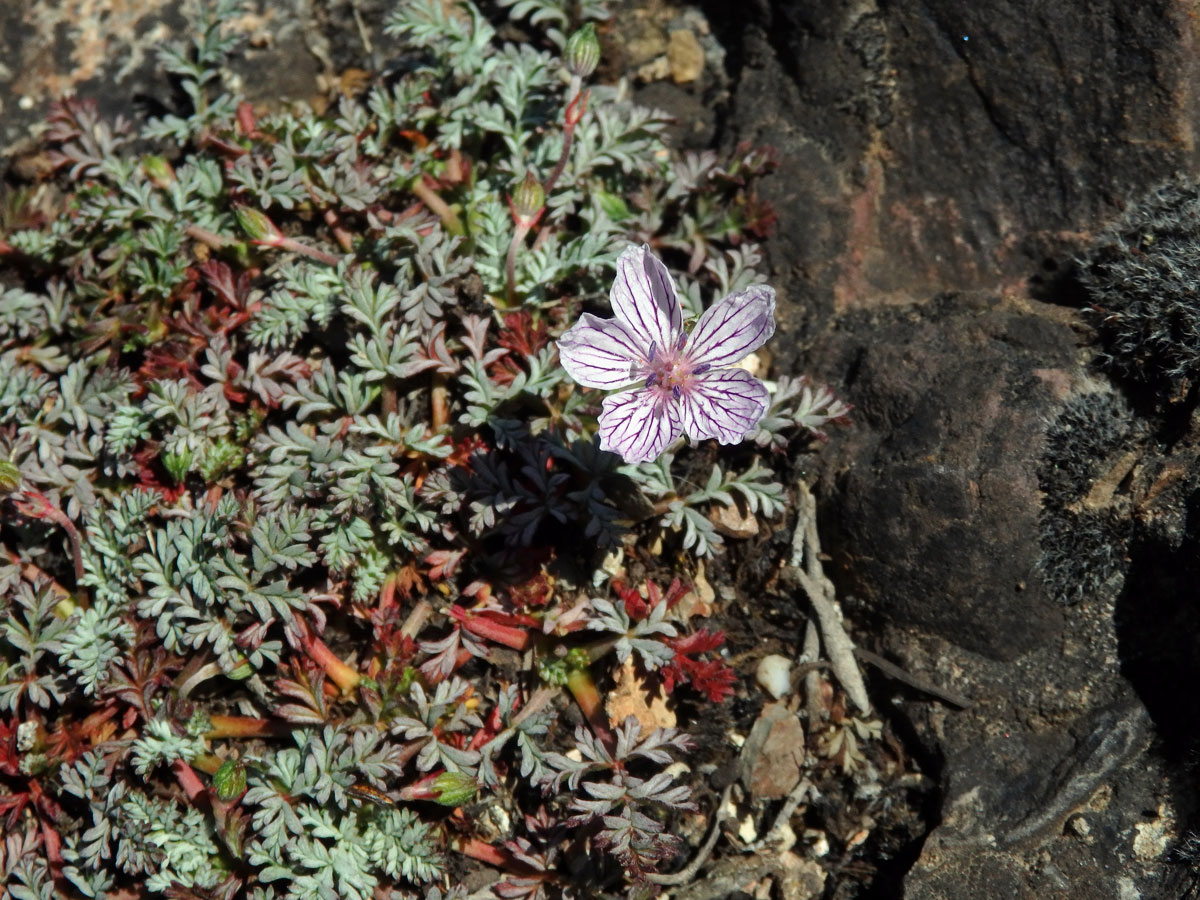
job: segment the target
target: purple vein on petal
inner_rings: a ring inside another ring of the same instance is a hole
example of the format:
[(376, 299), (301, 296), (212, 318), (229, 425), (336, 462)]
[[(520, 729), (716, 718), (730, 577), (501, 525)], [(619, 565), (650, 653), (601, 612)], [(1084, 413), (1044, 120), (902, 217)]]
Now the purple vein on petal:
[(682, 424), (689, 435), (696, 439), (714, 438), (725, 444), (738, 442), (755, 427), (765, 413), (769, 403), (769, 395), (763, 384), (742, 370), (730, 369), (713, 372), (704, 377), (698, 378), (681, 405)]
[(577, 323), (557, 341), (561, 364), (576, 382), (587, 387), (602, 388), (622, 387), (640, 378), (642, 352), (639, 342), (621, 323), (614, 320), (603, 320), (585, 313)]
[(610, 292), (610, 302), (617, 319), (624, 323), (638, 338), (643, 348), (655, 342), (659, 348), (672, 346), (674, 337), (682, 329), (682, 313), (667, 271), (645, 246), (639, 248), (631, 246), (622, 253), (617, 262), (617, 274)]
[(771, 337), (775, 330), (774, 313), (775, 302), (774, 291), (769, 287), (758, 285), (724, 298), (704, 313), (692, 334), (686, 352), (693, 364), (708, 364), (714, 366), (731, 365), (762, 345)]
[(642, 462), (656, 457), (679, 432), (679, 423), (670, 406), (660, 406), (652, 393), (643, 389), (609, 396), (604, 401), (600, 421), (601, 448), (621, 455), (626, 462)]
[(656, 309), (665, 317), (665, 327), (669, 333), (666, 337), (678, 334), (682, 339), (682, 312), (670, 274), (663, 263), (644, 246), (642, 259), (644, 271), (647, 277)]

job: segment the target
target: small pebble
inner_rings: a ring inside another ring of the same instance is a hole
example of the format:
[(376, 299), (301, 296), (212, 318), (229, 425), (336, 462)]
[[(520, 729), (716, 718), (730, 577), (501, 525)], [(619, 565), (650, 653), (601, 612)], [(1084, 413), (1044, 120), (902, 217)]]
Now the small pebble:
[(771, 654), (761, 659), (756, 670), (755, 676), (758, 683), (774, 700), (779, 700), (791, 693), (791, 672), (792, 662), (789, 658), (776, 654)]

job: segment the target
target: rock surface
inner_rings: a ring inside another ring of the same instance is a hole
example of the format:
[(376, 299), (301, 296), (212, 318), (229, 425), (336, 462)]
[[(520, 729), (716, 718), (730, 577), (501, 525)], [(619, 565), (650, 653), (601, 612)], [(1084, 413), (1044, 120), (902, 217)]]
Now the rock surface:
[(855, 405), (854, 428), (839, 433), (823, 454), (831, 465), (822, 493), (828, 514), (823, 522), (824, 545), (833, 549), (841, 592), (855, 596), (864, 614), (923, 628), (969, 650), (995, 659), (1010, 660), (1057, 639), (1062, 627), (1061, 612), (1049, 601), (1036, 573), (1040, 500), (1036, 472), (1042, 433), (1077, 376), (1075, 342), (1071, 328), (1036, 309), (1020, 309), (983, 293), (944, 296), (924, 305), (847, 316), (811, 356), (814, 367), (845, 373), (833, 383), (843, 384)]
[[(181, 37), (187, 21), (182, 0), (23, 2), (0, 0), (0, 171), (29, 144), (29, 134), (42, 126), (51, 100), (70, 93), (96, 100), (102, 117), (159, 115), (178, 98), (172, 97), (156, 54), (160, 47)], [(246, 51), (237, 62), (238, 87), (250, 100), (274, 103), (313, 97), (320, 91), (319, 77), (333, 78), (330, 34), (354, 34), (360, 56), (365, 54), (350, 12), (349, 0), (328, 4), (320, 20), (309, 0), (249, 4), (237, 26), (247, 39)], [(332, 20), (341, 22), (342, 27), (324, 29)]]
[(790, 294), (808, 318), (823, 321), (834, 311), (889, 302), (923, 301), (942, 291), (1020, 285), (1077, 238), (1110, 218), (1128, 193), (1196, 162), (1197, 19), (1171, 0), (1046, 3), (1018, 0), (971, 5), (949, 0), (792, 2), (714, 0), (706, 6), (718, 36), (726, 42), (735, 79), (727, 135), (774, 145), (782, 152), (782, 164), (767, 195), (782, 217), (769, 251), (780, 275), (795, 275)]
[(856, 408), (854, 428), (822, 451), (822, 533), (856, 637), (913, 672), (974, 698), (971, 709), (954, 712), (903, 688), (896, 711), (914, 726), (942, 792), (936, 821), (896, 897), (948, 900), (984, 897), (1179, 898), (1195, 878), (1170, 852), (1196, 823), (1193, 782), (1182, 762), (1197, 746), (1194, 702), (1168, 686), (1195, 681), (1196, 613), (1178, 592), (1195, 570), (1186, 511), (1196, 509), (1195, 447), (1189, 409), (1138, 409), (1146, 431), (1132, 468), (1096, 464), (1118, 474), (1104, 488), (1137, 537), (1120, 547), (1129, 571), (1072, 607), (1056, 604), (1041, 584), (1045, 523), (1039, 475), (1047, 430), (1080, 392), (1109, 389), (1089, 365), (1092, 334), (1074, 310), (1082, 294), (1071, 278), (1072, 259), (1133, 195), (1179, 170), (1197, 168), (1196, 17), (1167, 0), (1047, 4), (1029, 0), (972, 5), (945, 0), (714, 3), (705, 7), (729, 53), (732, 99), (722, 134), (776, 146), (782, 165), (762, 191), (781, 215), (777, 234), (767, 245), (775, 282), (788, 300), (776, 361), (844, 386)]

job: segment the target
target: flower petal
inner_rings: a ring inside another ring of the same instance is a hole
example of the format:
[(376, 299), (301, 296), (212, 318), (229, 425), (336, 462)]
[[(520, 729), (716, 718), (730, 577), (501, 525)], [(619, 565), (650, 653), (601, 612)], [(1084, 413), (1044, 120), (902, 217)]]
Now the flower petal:
[(774, 333), (775, 292), (770, 286), (754, 285), (744, 290), (728, 296), (709, 308), (700, 318), (685, 349), (685, 354), (694, 366), (706, 365), (716, 368), (732, 365), (765, 343)]
[(679, 404), (683, 429), (695, 440), (714, 438), (723, 444), (739, 443), (759, 422), (769, 406), (769, 394), (762, 382), (740, 369), (723, 369), (711, 371), (695, 377), (690, 387), (684, 392)]
[(616, 317), (643, 341), (643, 353), (647, 355), (652, 343), (656, 345), (659, 352), (673, 348), (682, 331), (683, 321), (682, 311), (671, 276), (665, 266), (644, 245), (640, 247), (629, 246), (617, 260), (617, 274), (610, 292), (610, 302)]
[(651, 390), (641, 389), (611, 395), (605, 398), (599, 420), (601, 449), (619, 454), (628, 463), (638, 463), (656, 458), (681, 432), (676, 404), (663, 401), (660, 394)]
[(616, 320), (602, 320), (590, 314), (583, 314), (578, 322), (558, 339), (557, 344), (561, 363), (573, 380), (585, 387), (612, 389), (626, 386), (646, 376), (642, 371), (644, 355), (638, 340), (626, 327)]

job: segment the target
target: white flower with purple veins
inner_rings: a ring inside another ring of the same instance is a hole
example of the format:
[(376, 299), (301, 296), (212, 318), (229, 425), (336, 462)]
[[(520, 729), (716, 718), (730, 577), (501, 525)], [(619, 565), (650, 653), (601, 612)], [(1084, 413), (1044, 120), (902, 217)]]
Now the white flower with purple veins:
[(615, 319), (603, 320), (587, 313), (556, 342), (562, 364), (573, 380), (586, 387), (621, 390), (605, 398), (599, 420), (601, 449), (618, 453), (630, 464), (654, 459), (684, 431), (694, 440), (714, 438), (724, 445), (739, 442), (756, 427), (769, 406), (769, 394), (762, 382), (734, 365), (766, 342), (775, 333), (773, 288), (758, 284), (719, 300), (701, 316), (690, 335), (683, 330), (683, 311), (667, 268), (644, 247), (629, 247), (620, 255), (610, 297)]

